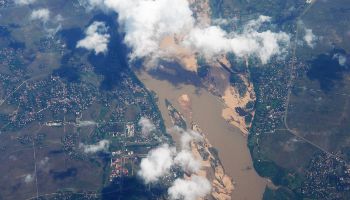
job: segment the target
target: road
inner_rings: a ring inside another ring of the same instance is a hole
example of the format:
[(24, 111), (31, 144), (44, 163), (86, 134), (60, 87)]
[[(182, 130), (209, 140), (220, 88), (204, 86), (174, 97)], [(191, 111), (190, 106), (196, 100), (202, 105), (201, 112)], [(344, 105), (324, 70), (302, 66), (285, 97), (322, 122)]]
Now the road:
[(285, 106), (285, 111), (283, 119), (284, 123), (285, 129), (275, 129), (278, 130), (285, 130), (297, 138), (309, 144), (318, 149), (324, 153), (335, 158), (345, 161), (340, 157), (331, 152), (317, 144), (309, 140), (304, 137), (296, 130), (291, 129), (288, 124), (288, 116), (290, 101), (291, 97), (292, 87), (294, 83), (296, 70), (296, 63), (297, 59), (296, 58), (296, 54), (300, 29), (300, 23), (298, 23), (299, 19), (307, 13), (318, 1), (319, 0), (314, 0), (303, 12), (297, 19), (296, 28), (296, 35), (293, 46), (292, 58), (292, 62), (290, 72), (290, 79), (288, 85), (288, 92), (286, 101)]

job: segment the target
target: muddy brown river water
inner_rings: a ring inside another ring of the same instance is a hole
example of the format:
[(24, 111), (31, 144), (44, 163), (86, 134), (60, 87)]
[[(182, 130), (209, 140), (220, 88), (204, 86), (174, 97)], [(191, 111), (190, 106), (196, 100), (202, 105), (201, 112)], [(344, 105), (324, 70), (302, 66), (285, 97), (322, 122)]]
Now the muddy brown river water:
[(167, 127), (173, 126), (164, 103), (165, 98), (171, 101), (172, 104), (181, 112), (181, 108), (178, 102), (178, 99), (181, 95), (186, 94), (190, 97), (192, 104), (192, 117), (194, 122), (196, 122), (207, 135), (212, 145), (218, 150), (220, 158), (227, 174), (231, 176), (235, 183), (235, 189), (232, 196), (232, 199), (237, 200), (258, 200), (262, 199), (263, 194), (267, 181), (259, 176), (257, 174), (253, 168), (252, 161), (247, 144), (247, 138), (243, 136), (239, 129), (234, 127), (226, 122), (221, 115), (224, 105), (219, 98), (213, 95), (206, 90), (194, 86), (194, 85), (187, 83), (181, 83), (174, 85), (165, 79), (161, 80), (162, 79), (161, 75), (156, 78), (145, 71), (135, 72), (139, 78), (145, 85), (149, 89), (157, 93), (159, 99), (158, 104)]

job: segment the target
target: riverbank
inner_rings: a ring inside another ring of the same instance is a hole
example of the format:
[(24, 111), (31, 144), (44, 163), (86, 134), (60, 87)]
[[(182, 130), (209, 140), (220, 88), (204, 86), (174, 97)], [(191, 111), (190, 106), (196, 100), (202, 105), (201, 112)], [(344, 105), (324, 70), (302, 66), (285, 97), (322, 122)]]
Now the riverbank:
[(207, 179), (211, 182), (212, 189), (211, 196), (214, 200), (230, 200), (231, 198), (234, 187), (233, 178), (226, 174), (226, 173), (219, 157), (215, 148), (213, 147), (208, 139), (206, 134), (200, 129), (199, 125), (192, 121), (192, 102), (190, 98), (187, 94), (183, 94), (178, 98), (178, 102), (183, 112), (188, 116), (187, 120), (184, 119), (184, 115), (180, 112), (167, 100), (166, 101), (169, 116), (172, 120), (174, 126), (177, 126), (179, 120), (181, 121), (185, 121), (186, 125), (179, 128), (181, 128), (189, 130), (185, 127), (190, 127), (190, 129), (194, 131), (200, 135), (201, 139), (197, 140), (193, 140), (190, 144), (190, 147), (193, 155), (196, 160), (201, 161), (201, 169), (195, 175), (201, 176)]
[[(164, 74), (155, 72), (151, 75), (144, 71), (136, 71), (137, 75), (147, 88), (155, 92), (159, 99), (158, 104), (167, 127), (172, 127), (172, 121), (168, 115), (168, 111), (164, 102), (166, 98), (179, 110), (183, 113), (187, 121), (193, 120), (200, 126), (202, 131), (207, 134), (207, 137), (210, 142), (218, 151), (219, 156), (226, 173), (231, 177), (235, 183), (235, 188), (230, 198), (240, 200), (244, 199), (255, 200), (261, 200), (266, 184), (266, 180), (258, 176), (253, 167), (249, 151), (247, 145), (247, 138), (243, 136), (242, 132), (237, 128), (229, 124), (222, 116), (222, 111), (226, 106), (221, 99), (204, 89), (200, 86), (193, 84), (193, 80), (179, 81), (170, 80), (164, 77)], [(179, 102), (179, 98), (186, 93), (191, 100), (191, 116), (189, 116), (188, 111), (183, 110)], [(179, 74), (175, 71), (171, 76), (180, 79), (186, 75)], [(178, 139), (174, 136), (175, 141)]]

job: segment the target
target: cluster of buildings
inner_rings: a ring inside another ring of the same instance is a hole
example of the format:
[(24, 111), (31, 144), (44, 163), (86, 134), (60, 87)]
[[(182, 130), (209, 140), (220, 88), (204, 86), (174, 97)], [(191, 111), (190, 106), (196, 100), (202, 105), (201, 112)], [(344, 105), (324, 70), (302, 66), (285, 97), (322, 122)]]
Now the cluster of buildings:
[(343, 195), (350, 192), (350, 166), (343, 160), (330, 155), (324, 154), (319, 154), (312, 159), (310, 164), (306, 172), (306, 181), (302, 188), (302, 193), (306, 195), (311, 198), (320, 199), (342, 199)]
[[(111, 171), (109, 177), (109, 181), (113, 181), (114, 179), (124, 177), (129, 175), (129, 168), (128, 170), (125, 166), (125, 163), (128, 162), (128, 159), (122, 157), (120, 158), (111, 158), (111, 162), (110, 165)], [(114, 152), (115, 153), (114, 151), (112, 154), (112, 156)]]
[[(96, 100), (97, 93), (97, 89), (87, 84), (66, 84), (58, 77), (51, 76), (50, 78), (36, 81), (28, 81), (23, 83), (4, 103), (8, 104), (19, 105), (17, 111), (8, 116), (11, 122), (10, 123), (11, 128), (16, 130), (24, 127), (30, 123), (35, 121), (44, 122), (47, 117), (44, 115), (44, 111), (48, 110), (55, 114), (66, 113), (70, 113), (74, 115), (78, 115), (82, 111), (86, 109)], [(52, 119), (55, 120), (63, 120), (61, 119)]]
[(267, 67), (263, 69), (257, 69), (260, 71), (258, 77), (252, 77), (254, 83), (255, 83), (257, 99), (256, 102), (256, 111), (254, 120), (254, 124), (252, 128), (251, 133), (258, 135), (263, 134), (274, 133), (276, 129), (281, 127), (286, 108), (289, 84), (290, 80), (290, 72), (287, 66), (291, 66), (293, 61), (291, 61), (284, 63), (279, 63), (272, 67)]

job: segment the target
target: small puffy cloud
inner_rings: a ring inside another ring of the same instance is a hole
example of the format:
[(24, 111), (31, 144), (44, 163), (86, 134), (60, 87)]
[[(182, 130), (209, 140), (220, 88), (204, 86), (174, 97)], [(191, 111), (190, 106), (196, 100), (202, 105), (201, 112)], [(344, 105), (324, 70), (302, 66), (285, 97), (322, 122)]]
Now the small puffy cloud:
[(40, 8), (42, 9), (33, 10), (30, 16), (30, 19), (33, 20), (39, 20), (45, 23), (49, 21), (50, 17), (50, 12), (49, 10), (45, 8)]
[(198, 133), (194, 131), (186, 131), (180, 128), (176, 127), (172, 130), (181, 134), (181, 151), (179, 152), (176, 151), (175, 147), (170, 147), (166, 144), (159, 147), (151, 150), (148, 154), (146, 158), (142, 159), (140, 167), (139, 176), (147, 183), (155, 182), (159, 180), (159, 178), (164, 176), (169, 173), (171, 168), (176, 165), (180, 167), (183, 170), (188, 173), (194, 173), (199, 171), (201, 167), (201, 160), (197, 160), (192, 153), (190, 149), (190, 141), (198, 141), (202, 139), (202, 136)]
[(45, 31), (47, 32), (48, 36), (53, 36), (62, 29), (62, 25), (60, 24), (59, 24), (55, 27), (51, 28), (45, 27)]
[(87, 10), (91, 10), (97, 7), (99, 8), (103, 8), (104, 2), (104, 0), (78, 0), (78, 3), (82, 6), (86, 8)]
[(227, 19), (221, 18), (216, 18), (218, 19), (213, 19), (212, 22), (212, 24), (220, 26), (221, 25), (225, 25), (229, 24), (229, 21)]
[(62, 15), (60, 14), (56, 15), (54, 18), (54, 22), (58, 23), (64, 21), (64, 19)]
[(209, 26), (211, 27), (203, 28), (194, 28), (187, 37), (185, 41), (185, 44), (190, 47), (200, 52), (209, 56), (211, 55), (224, 53), (230, 50), (230, 42), (229, 40), (226, 32), (220, 28), (215, 26)]
[(23, 6), (21, 5), (28, 5), (36, 2), (38, 0), (15, 0), (15, 2), (14, 0), (15, 4)]
[(261, 15), (258, 19), (249, 21), (245, 26), (243, 32), (239, 34), (235, 34), (231, 39), (231, 44), (232, 52), (236, 54), (238, 57), (257, 56), (263, 64), (267, 63), (271, 57), (276, 56), (283, 55), (287, 50), (290, 44), (290, 37), (287, 33), (283, 32), (273, 32), (269, 30), (265, 31), (259, 31), (260, 27), (264, 24), (271, 22), (271, 17)]
[(108, 140), (102, 140), (100, 141), (96, 144), (89, 145), (83, 144), (82, 143), (78, 146), (86, 153), (95, 153), (103, 151), (108, 151), (110, 143)]
[(224, 53), (233, 52), (236, 56), (240, 57), (257, 56), (263, 64), (267, 63), (271, 57), (285, 53), (285, 47), (289, 46), (290, 40), (290, 36), (283, 32), (276, 33), (268, 30), (268, 31), (259, 32), (258, 30), (262, 24), (270, 21), (270, 17), (265, 16), (261, 16), (256, 20), (252, 20), (247, 23), (242, 33), (228, 33), (219, 27), (215, 26), (211, 26), (206, 28), (193, 28), (183, 43), (192, 48), (192, 49), (209, 57)]
[(78, 42), (76, 46), (78, 48), (84, 48), (88, 50), (94, 50), (96, 55), (100, 53), (106, 53), (108, 50), (108, 45), (110, 37), (110, 36), (107, 32), (108, 28), (105, 24), (104, 22), (93, 22), (85, 31), (86, 37)]
[(175, 156), (174, 160), (174, 164), (175, 164), (181, 167), (185, 172), (190, 173), (194, 173), (199, 171), (201, 167), (201, 160), (196, 159), (191, 151), (191, 142), (194, 141), (198, 141), (196, 142), (203, 140), (203, 138), (198, 132), (191, 130), (186, 131), (178, 127), (173, 128), (177, 133), (181, 134), (180, 141), (181, 147), (181, 151)]
[[(201, 161), (195, 158), (190, 149), (190, 143), (194, 140), (201, 140), (202, 136), (198, 133), (194, 131), (186, 131), (178, 127), (174, 127), (172, 130), (181, 134), (181, 145), (182, 150), (177, 153), (175, 147), (169, 147), (169, 145), (165, 144), (157, 148), (153, 149), (148, 153), (146, 158), (142, 159), (140, 166), (140, 170), (137, 174), (147, 183), (157, 182), (161, 178), (168, 174), (173, 166), (178, 166), (187, 173), (190, 174), (197, 173), (201, 168)], [(211, 186), (209, 181), (205, 177), (201, 177), (193, 174), (191, 177), (187, 179), (177, 178), (172, 184), (168, 191), (169, 198), (173, 200), (179, 199), (188, 200), (196, 200), (204, 197), (211, 192)]]
[(173, 157), (175, 153), (175, 148), (169, 146), (165, 144), (155, 149), (152, 149), (148, 154), (146, 158), (142, 159), (140, 166), (140, 170), (137, 174), (147, 183), (155, 182), (157, 181), (162, 177), (169, 173), (170, 170), (173, 164)]
[(256, 40), (255, 41), (260, 45), (256, 46), (255, 51), (245, 54), (249, 56), (253, 55), (257, 56), (261, 61), (264, 65), (265, 64), (274, 56), (278, 56), (283, 55), (287, 51), (286, 47), (288, 47), (290, 43), (290, 36), (287, 34), (283, 32), (276, 33), (269, 31), (261, 32), (253, 31), (255, 32), (248, 33), (252, 41)]
[(44, 157), (43, 159), (38, 162), (38, 166), (41, 167), (43, 167), (48, 164), (49, 160), (49, 157)]
[(344, 67), (345, 66), (347, 62), (347, 58), (346, 55), (345, 55), (338, 53), (334, 55), (333, 58), (334, 59), (338, 60), (339, 65)]
[(190, 150), (190, 143), (193, 141), (200, 141), (204, 138), (197, 132), (192, 130), (186, 131), (182, 129), (178, 128), (178, 130), (181, 135), (180, 139), (181, 145), (182, 150)]
[(51, 13), (50, 10), (49, 10), (45, 8), (43, 8), (39, 9), (33, 10), (30, 16), (30, 19), (33, 20), (38, 20), (42, 22), (43, 23), (43, 27), (48, 37), (51, 37), (55, 35), (62, 27), (61, 22), (64, 20), (62, 16), (59, 14), (54, 17), (50, 17)]
[(34, 176), (31, 174), (27, 174), (26, 176), (25, 174), (24, 181), (24, 182), (28, 184), (34, 181)]
[(182, 150), (184, 151), (179, 152), (174, 159), (174, 163), (180, 166), (185, 172), (190, 173), (195, 173), (199, 171), (201, 167), (201, 161), (197, 160), (190, 151)]
[(312, 48), (315, 46), (315, 42), (317, 38), (316, 37), (313, 33), (312, 29), (307, 29), (306, 27), (305, 32), (305, 34), (303, 38), (307, 45)]
[(253, 30), (257, 30), (265, 23), (271, 22), (271, 17), (263, 15), (261, 15), (256, 19), (254, 19), (249, 21), (245, 24), (243, 28), (244, 28), (244, 32), (245, 32)]
[(193, 175), (190, 179), (176, 179), (172, 185), (168, 190), (168, 194), (170, 199), (173, 200), (179, 200), (177, 199), (186, 200), (198, 200), (196, 199), (202, 198), (209, 194), (211, 190), (211, 186), (209, 181), (205, 178), (198, 176)]
[(191, 148), (190, 143), (193, 141), (197, 142), (203, 140), (203, 138), (200, 133), (196, 132), (198, 131), (189, 130), (185, 130), (177, 126), (174, 127), (168, 130), (174, 134), (179, 134), (180, 136), (181, 151), (182, 150), (190, 150)]
[(300, 29), (303, 30), (304, 33), (303, 40), (306, 44), (307, 45), (311, 48), (314, 48), (316, 40), (318, 39), (316, 35), (314, 35), (313, 30), (309, 28), (307, 28), (307, 27), (302, 20), (298, 20), (297, 23)]
[(138, 124), (141, 128), (142, 135), (147, 136), (152, 132), (156, 130), (156, 128), (154, 124), (147, 118), (143, 117), (141, 117), (141, 118), (138, 123)]

